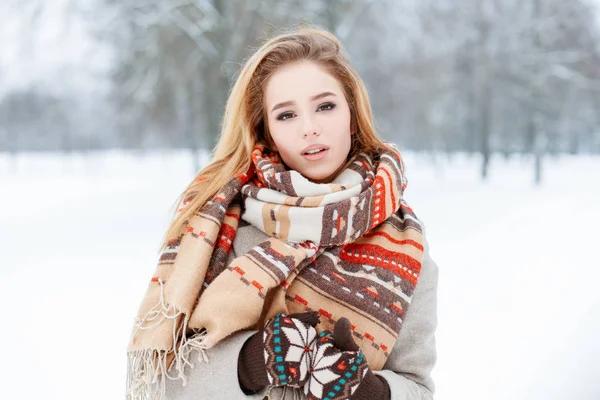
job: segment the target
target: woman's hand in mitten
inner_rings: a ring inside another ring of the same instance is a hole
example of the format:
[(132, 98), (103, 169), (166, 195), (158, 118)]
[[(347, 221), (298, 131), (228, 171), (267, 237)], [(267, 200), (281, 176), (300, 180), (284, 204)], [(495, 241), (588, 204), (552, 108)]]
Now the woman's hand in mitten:
[(288, 386), (299, 388), (308, 380), (310, 364), (310, 351), (317, 334), (315, 327), (319, 322), (319, 315), (316, 311), (300, 314), (286, 315), (281, 313), (266, 322), (264, 328), (248, 339), (242, 348), (238, 361), (238, 376), (241, 387), (246, 394), (259, 391), (268, 385), (275, 386)]
[(334, 332), (326, 331), (322, 332), (317, 336), (312, 354), (312, 361), (308, 383), (304, 387), (304, 391), (309, 400), (339, 400), (343, 399), (360, 400), (390, 400), (390, 390), (386, 381), (372, 373), (362, 351), (352, 338), (351, 323), (347, 318), (341, 317), (334, 326)]

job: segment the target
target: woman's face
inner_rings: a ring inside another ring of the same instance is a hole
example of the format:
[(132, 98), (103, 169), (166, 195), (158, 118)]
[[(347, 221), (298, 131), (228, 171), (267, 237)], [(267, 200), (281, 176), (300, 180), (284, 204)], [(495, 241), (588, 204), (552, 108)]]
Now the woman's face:
[[(269, 130), (277, 151), (286, 165), (316, 183), (329, 183), (339, 174), (346, 163), (351, 146), (350, 117), (350, 110), (339, 82), (322, 67), (310, 61), (302, 61), (284, 66), (276, 71), (267, 82), (264, 89), (265, 104)], [(312, 149), (320, 152), (311, 154), (305, 152)]]

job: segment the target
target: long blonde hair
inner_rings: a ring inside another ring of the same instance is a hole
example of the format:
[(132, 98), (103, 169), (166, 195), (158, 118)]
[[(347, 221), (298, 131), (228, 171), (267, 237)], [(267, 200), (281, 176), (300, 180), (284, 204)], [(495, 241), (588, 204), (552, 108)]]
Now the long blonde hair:
[(339, 40), (331, 33), (321, 28), (310, 26), (302, 26), (279, 34), (265, 41), (246, 61), (230, 92), (225, 108), (222, 127), (218, 142), (212, 152), (212, 161), (203, 168), (177, 199), (176, 204), (185, 202), (186, 206), (173, 219), (164, 237), (160, 249), (162, 250), (170, 238), (176, 237), (186, 220), (217, 193), (226, 184), (238, 174), (245, 172), (251, 167), (251, 153), (257, 142), (262, 142), (270, 146), (274, 145), (269, 133), (265, 110), (263, 88), (267, 81), (279, 67), (294, 62), (308, 60), (323, 66), (340, 82), (350, 109), (351, 119), (352, 146), (349, 159), (361, 152), (375, 153), (385, 147), (375, 130), (368, 93), (361, 78), (351, 65)]

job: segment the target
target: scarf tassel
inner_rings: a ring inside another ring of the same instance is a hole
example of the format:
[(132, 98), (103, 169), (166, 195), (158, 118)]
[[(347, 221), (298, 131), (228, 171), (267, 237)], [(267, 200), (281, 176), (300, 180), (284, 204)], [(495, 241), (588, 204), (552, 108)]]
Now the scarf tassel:
[[(151, 329), (161, 323), (166, 319), (170, 319), (173, 324), (173, 346), (170, 350), (158, 349), (148, 349), (128, 351), (128, 358), (126, 396), (127, 400), (162, 400), (166, 389), (166, 379), (176, 380), (181, 379), (183, 386), (187, 386), (187, 379), (185, 372), (186, 365), (194, 369), (194, 364), (190, 362), (191, 352), (195, 350), (198, 354), (198, 361), (208, 363), (207, 347), (205, 341), (207, 334), (206, 330), (196, 331), (189, 337), (185, 334), (188, 326), (189, 316), (172, 305), (167, 303), (164, 298), (163, 286), (164, 282), (159, 279), (160, 289), (160, 298), (156, 305), (141, 318), (137, 319), (135, 336), (142, 330)], [(176, 375), (172, 377), (169, 373), (175, 367)], [(183, 317), (183, 323), (177, 324), (181, 317)], [(167, 367), (171, 358), (173, 362)]]

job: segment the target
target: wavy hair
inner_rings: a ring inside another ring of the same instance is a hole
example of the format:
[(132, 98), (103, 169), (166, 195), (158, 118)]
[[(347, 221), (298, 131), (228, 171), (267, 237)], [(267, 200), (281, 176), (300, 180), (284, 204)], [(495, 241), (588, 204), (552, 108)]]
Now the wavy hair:
[(266, 40), (245, 62), (229, 94), (224, 113), (222, 127), (218, 141), (212, 152), (210, 163), (203, 168), (177, 199), (176, 204), (185, 204), (185, 208), (178, 209), (165, 234), (159, 251), (163, 249), (170, 238), (174, 238), (188, 219), (220, 190), (226, 184), (239, 174), (247, 171), (251, 166), (251, 154), (257, 142), (266, 143), (269, 149), (274, 145), (269, 132), (266, 110), (264, 103), (264, 89), (267, 82), (277, 69), (287, 64), (307, 60), (323, 66), (341, 85), (350, 109), (351, 119), (352, 147), (348, 158), (349, 162), (360, 152), (375, 154), (386, 146), (375, 131), (369, 98), (364, 83), (350, 63), (345, 50), (340, 42), (333, 34), (322, 28), (311, 26), (301, 26), (278, 34)]

